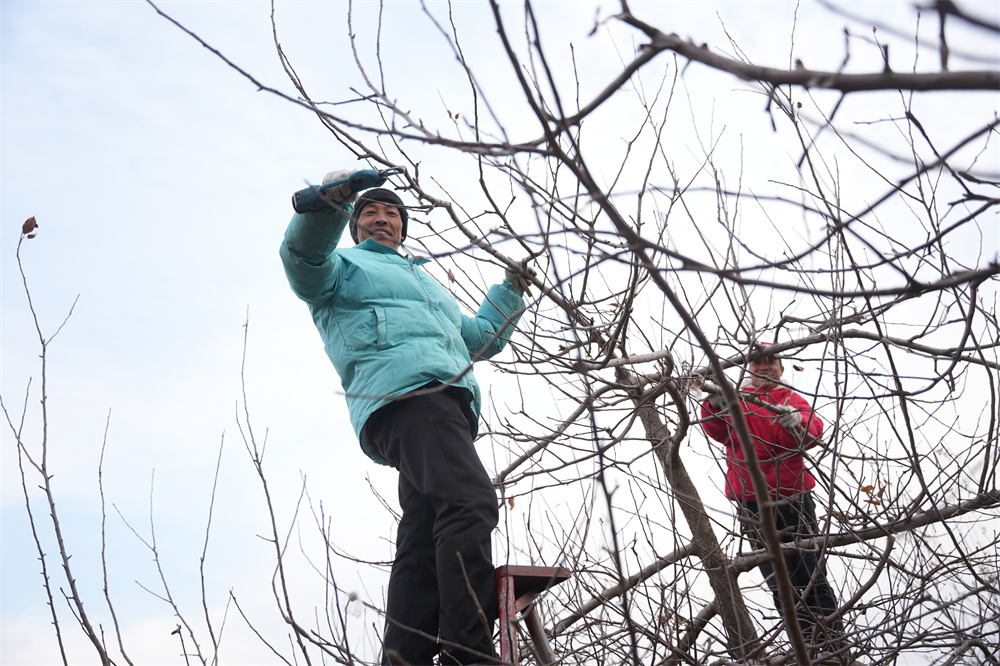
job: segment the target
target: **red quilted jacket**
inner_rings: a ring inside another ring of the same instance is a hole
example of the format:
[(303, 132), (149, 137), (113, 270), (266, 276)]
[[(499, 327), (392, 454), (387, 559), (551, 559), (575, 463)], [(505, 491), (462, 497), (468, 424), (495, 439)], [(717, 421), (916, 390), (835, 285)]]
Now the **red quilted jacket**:
[[(816, 445), (823, 432), (823, 423), (803, 397), (786, 387), (776, 387), (769, 389), (746, 387), (740, 392), (754, 395), (764, 402), (789, 405), (800, 410), (803, 428), (811, 435), (801, 444), (778, 423), (778, 416), (757, 404), (741, 400), (741, 405), (770, 494), (773, 499), (797, 494), (815, 487), (815, 479), (804, 467), (802, 449)], [(721, 412), (713, 411), (707, 400), (702, 406), (703, 428), (709, 437), (724, 444), (726, 450), (727, 470), (726, 495), (731, 499), (755, 501), (754, 489), (739, 440), (731, 424), (731, 418), (726, 411)]]

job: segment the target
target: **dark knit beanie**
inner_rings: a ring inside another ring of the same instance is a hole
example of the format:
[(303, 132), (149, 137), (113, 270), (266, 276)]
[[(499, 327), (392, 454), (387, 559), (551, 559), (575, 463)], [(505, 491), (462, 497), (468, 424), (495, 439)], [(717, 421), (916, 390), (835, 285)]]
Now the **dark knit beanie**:
[(401, 233), (404, 240), (407, 236), (407, 229), (408, 215), (407, 210), (399, 196), (387, 189), (381, 188), (376, 188), (362, 192), (359, 196), (349, 222), (349, 229), (352, 240), (356, 243), (358, 242), (357, 227), (359, 215), (366, 206), (377, 202), (394, 206), (398, 209), (402, 224)]

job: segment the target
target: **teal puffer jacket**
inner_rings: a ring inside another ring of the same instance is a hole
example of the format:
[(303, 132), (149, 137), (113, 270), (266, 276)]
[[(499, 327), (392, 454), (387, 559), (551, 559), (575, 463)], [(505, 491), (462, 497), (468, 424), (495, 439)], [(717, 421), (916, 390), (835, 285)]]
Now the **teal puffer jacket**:
[(508, 281), (492, 286), (474, 318), (463, 315), (453, 296), (420, 267), (428, 260), (403, 257), (395, 250), (370, 239), (350, 248), (336, 248), (353, 209), (349, 204), (342, 213), (333, 209), (293, 216), (279, 250), (289, 282), (296, 295), (306, 302), (345, 391), (352, 424), (365, 453), (378, 463), (387, 464), (365, 438), (364, 427), (370, 415), (393, 399), (436, 380), (469, 389), (472, 408), (478, 419), (481, 406), (480, 390), (470, 367), (473, 361), (492, 357), (503, 349), (525, 305), (520, 293)]

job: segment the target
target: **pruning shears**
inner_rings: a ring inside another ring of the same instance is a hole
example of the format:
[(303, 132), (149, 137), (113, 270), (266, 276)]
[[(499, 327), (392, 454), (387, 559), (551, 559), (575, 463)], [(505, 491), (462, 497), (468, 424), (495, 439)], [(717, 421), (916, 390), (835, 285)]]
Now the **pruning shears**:
[(356, 193), (363, 190), (383, 185), (389, 176), (401, 173), (401, 169), (391, 168), (382, 170), (368, 169), (354, 172), (347, 178), (318, 186), (310, 186), (294, 193), (292, 197), (292, 206), (297, 213), (316, 212), (330, 206), (329, 200), (323, 194), (328, 190), (349, 182), (351, 192)]

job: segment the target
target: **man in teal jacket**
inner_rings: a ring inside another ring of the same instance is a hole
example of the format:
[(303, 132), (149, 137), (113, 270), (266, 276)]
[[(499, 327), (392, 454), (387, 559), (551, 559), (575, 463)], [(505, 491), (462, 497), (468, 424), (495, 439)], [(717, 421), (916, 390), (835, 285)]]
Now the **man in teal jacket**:
[[(402, 514), (397, 530), (397, 547), (388, 587), (382, 664), (430, 664), (440, 649), (441, 664), (487, 663), (495, 655), (491, 630), (497, 614), (491, 535), (499, 520), (496, 492), (474, 448), (481, 402), (480, 391), (472, 372), (472, 363), (501, 352), (523, 309), (524, 276), (508, 271), (505, 281), (491, 288), (474, 318), (462, 314), (456, 300), (420, 266), (427, 260), (405, 257), (397, 251), (407, 234), (408, 213), (399, 196), (387, 189), (366, 190), (359, 199), (345, 186), (325, 191), (332, 205), (321, 211), (293, 215), (279, 251), (293, 292), (306, 302), (344, 388), (352, 423), (364, 453), (377, 462), (399, 470), (399, 496)], [(337, 247), (346, 226), (356, 245)], [(347, 171), (328, 174), (326, 182), (334, 182), (349, 175)], [(487, 617), (485, 625), (478, 612), (481, 607)]]

